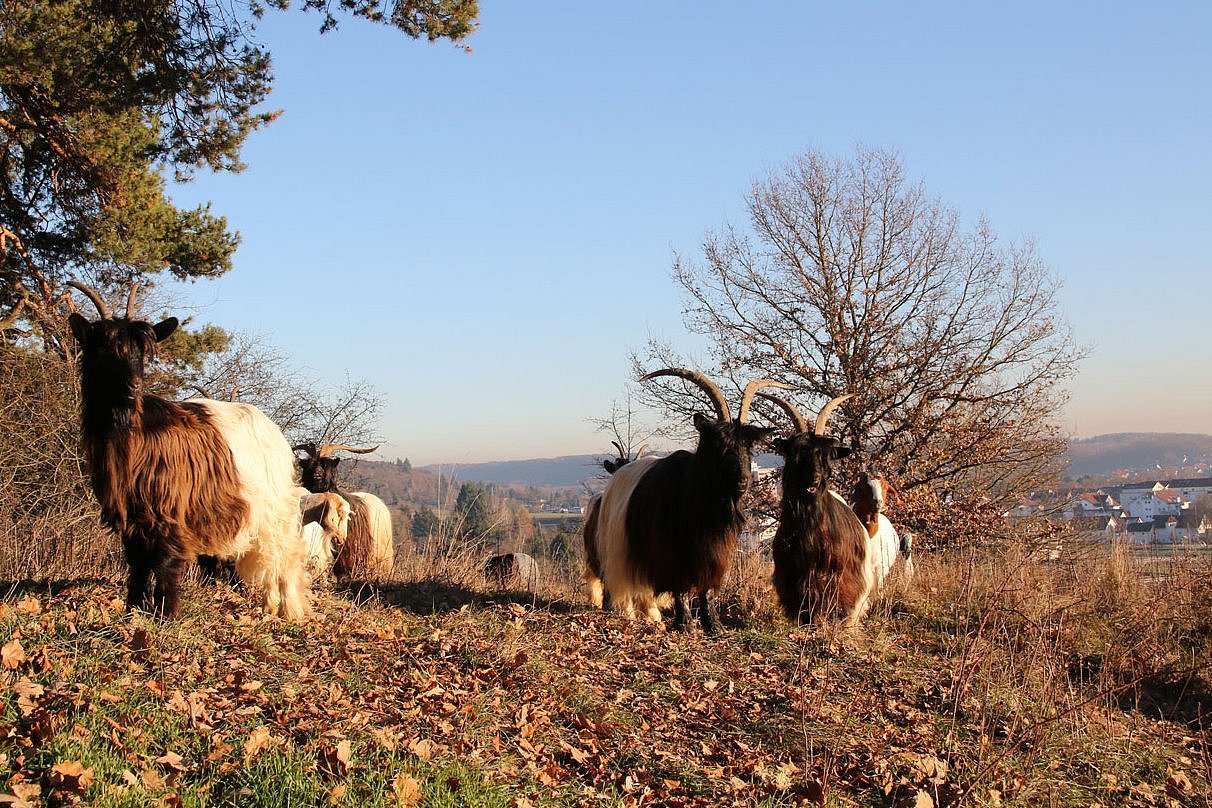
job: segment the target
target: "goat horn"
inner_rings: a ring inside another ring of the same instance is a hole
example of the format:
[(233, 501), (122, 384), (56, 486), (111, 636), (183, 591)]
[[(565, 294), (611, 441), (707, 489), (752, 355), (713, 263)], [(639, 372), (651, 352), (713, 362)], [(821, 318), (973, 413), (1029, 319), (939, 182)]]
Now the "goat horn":
[(729, 409), (725, 398), (717, 385), (700, 372), (682, 368), (667, 368), (648, 373), (641, 377), (639, 381), (643, 382), (659, 376), (677, 376), (693, 383), (702, 389), (709, 397), (717, 412), (719, 419), (725, 421), (731, 421)]
[(848, 399), (853, 397), (856, 394), (849, 394), (833, 398), (819, 413), (816, 419), (814, 433), (819, 436), (824, 435), (824, 431), (829, 417), (835, 408), (840, 404)]
[(126, 310), (126, 318), (129, 320), (134, 319), (138, 293), (140, 286), (139, 282), (135, 281), (132, 285), (128, 295)]
[(620, 458), (625, 458), (627, 455), (623, 448), (618, 441), (613, 441), (612, 439), (611, 443), (616, 449)]
[(647, 448), (647, 444), (645, 443), (637, 450), (636, 455), (633, 461), (635, 460), (639, 460), (642, 455)]
[(794, 387), (771, 379), (758, 379), (748, 383), (743, 393), (739, 408), (738, 417), (738, 422), (742, 423), (746, 422), (753, 399), (758, 390), (765, 388), (776, 388), (793, 391)]
[(805, 433), (809, 431), (810, 427), (807, 421), (799, 410), (793, 405), (781, 398), (770, 394), (761, 393), (757, 393), (758, 396), (772, 402), (781, 408), (791, 419), (798, 433)]
[(336, 451), (347, 451), (353, 453), (364, 454), (376, 451), (380, 447), (377, 445), (367, 448), (359, 448), (350, 446), (343, 444), (324, 444), (319, 447), (318, 454), (321, 457), (331, 457)]
[(318, 455), (315, 443), (308, 442), (308, 443), (299, 444), (292, 447), (292, 451), (303, 451), (313, 458)]
[(107, 305), (100, 295), (94, 290), (81, 282), (74, 280), (69, 280), (66, 284), (77, 289), (85, 294), (93, 303), (97, 309), (101, 318), (106, 320), (113, 319)]

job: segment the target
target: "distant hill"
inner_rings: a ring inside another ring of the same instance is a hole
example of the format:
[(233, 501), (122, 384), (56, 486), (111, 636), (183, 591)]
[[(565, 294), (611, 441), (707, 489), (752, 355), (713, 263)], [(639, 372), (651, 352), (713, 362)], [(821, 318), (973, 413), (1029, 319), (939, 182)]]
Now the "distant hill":
[(445, 465), (434, 465), (423, 467), (425, 471), (433, 473), (440, 472), (460, 480), (509, 485), (521, 485), (555, 487), (579, 486), (583, 480), (604, 474), (600, 462), (604, 455), (575, 455), (552, 458), (464, 464), (455, 466)]
[(1071, 479), (1108, 475), (1118, 472), (1140, 473), (1162, 470), (1171, 472), (1171, 476), (1203, 476), (1212, 465), (1212, 435), (1173, 433), (1117, 433), (1070, 441), (1067, 456), (1069, 463), (1068, 475)]

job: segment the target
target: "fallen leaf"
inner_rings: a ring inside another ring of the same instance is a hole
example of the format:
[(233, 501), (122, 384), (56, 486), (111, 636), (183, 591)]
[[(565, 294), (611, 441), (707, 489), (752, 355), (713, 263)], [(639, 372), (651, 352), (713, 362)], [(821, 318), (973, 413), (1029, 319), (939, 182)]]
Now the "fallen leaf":
[(26, 656), (19, 639), (14, 639), (0, 647), (0, 666), (8, 670), (16, 670), (22, 663), (26, 661)]
[(322, 746), (317, 753), (317, 761), (321, 775), (327, 779), (333, 779), (346, 776), (350, 768), (351, 746), (349, 740), (342, 740), (334, 746)]
[(395, 796), (398, 805), (402, 808), (412, 808), (420, 804), (422, 795), (421, 782), (406, 774), (400, 773), (393, 780), (391, 785), (392, 791)]

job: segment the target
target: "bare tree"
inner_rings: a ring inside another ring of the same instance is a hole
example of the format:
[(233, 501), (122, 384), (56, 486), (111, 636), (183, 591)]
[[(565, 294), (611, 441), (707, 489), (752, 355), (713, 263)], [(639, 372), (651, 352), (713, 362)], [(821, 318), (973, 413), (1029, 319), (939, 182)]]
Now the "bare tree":
[[(752, 186), (746, 200), (750, 230), (728, 227), (705, 236), (701, 261), (676, 256), (672, 275), (684, 291), (686, 327), (711, 339), (713, 373), (744, 378), (768, 376), (797, 386), (797, 400), (805, 412), (839, 394), (855, 393), (835, 417), (840, 433), (860, 449), (858, 461), (895, 475), (903, 491), (967, 498), (990, 512), (1052, 474), (1065, 442), (1054, 417), (1082, 355), (1057, 307), (1058, 282), (1029, 245), (1002, 244), (984, 219), (964, 230), (959, 215), (906, 180), (898, 156), (885, 151), (857, 148), (853, 158), (841, 161), (810, 150)], [(667, 346), (650, 346), (648, 363), (668, 364)]]
[(383, 398), (369, 382), (347, 377), (339, 386), (309, 378), (292, 366), (282, 352), (263, 338), (239, 332), (230, 332), (224, 349), (204, 354), (199, 366), (179, 366), (177, 382), (182, 393), (253, 403), (280, 426), (292, 444), (305, 442), (359, 445), (379, 442), (376, 428)]

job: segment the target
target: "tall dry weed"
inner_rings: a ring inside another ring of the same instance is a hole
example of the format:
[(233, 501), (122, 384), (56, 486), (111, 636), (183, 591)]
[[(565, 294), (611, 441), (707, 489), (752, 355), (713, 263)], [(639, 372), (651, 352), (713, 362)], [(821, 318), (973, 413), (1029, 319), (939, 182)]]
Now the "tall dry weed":
[(86, 478), (78, 448), (79, 395), (73, 369), (57, 359), (13, 347), (0, 347), (0, 579), (10, 580), (109, 576), (121, 568), (120, 547), (100, 523), (99, 512)]

